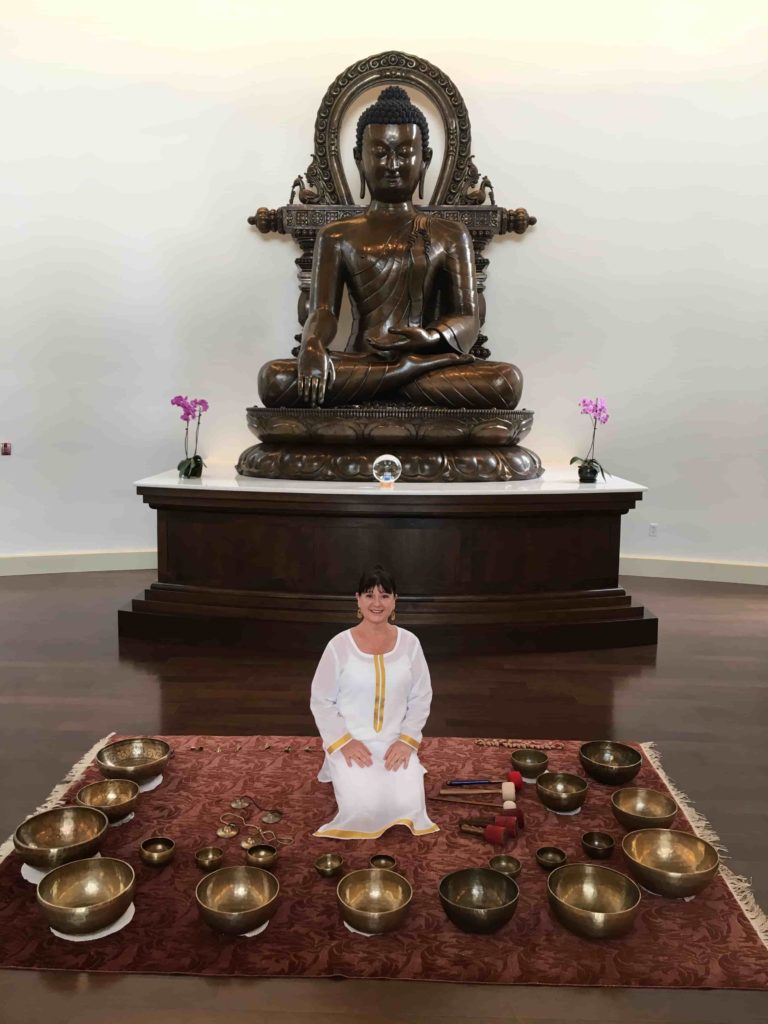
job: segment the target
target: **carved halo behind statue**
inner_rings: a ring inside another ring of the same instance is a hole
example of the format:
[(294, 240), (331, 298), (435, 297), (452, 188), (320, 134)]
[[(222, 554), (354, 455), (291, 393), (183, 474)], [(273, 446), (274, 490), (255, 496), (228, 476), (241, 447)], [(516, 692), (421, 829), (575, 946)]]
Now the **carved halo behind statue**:
[[(268, 362), (259, 373), (259, 391), (264, 407), (248, 408), (248, 426), (262, 442), (241, 454), (237, 472), (250, 476), (307, 479), (372, 480), (372, 464), (383, 451), (392, 450), (403, 463), (403, 480), (478, 481), (534, 478), (542, 473), (539, 457), (517, 443), (531, 429), (533, 413), (516, 409), (522, 392), (522, 373), (512, 364), (488, 360), (487, 339), (480, 332), (485, 315), (485, 245), (495, 234), (522, 233), (536, 220), (523, 211), (483, 205), (492, 184), (480, 176), (470, 152), (470, 124), (460, 94), (441, 71), (424, 61), (397, 52), (375, 56), (351, 66), (330, 86), (316, 119), (314, 154), (305, 185), (300, 175), (293, 184), (301, 202), (273, 211), (261, 209), (251, 221), (263, 232), (290, 232), (304, 250), (299, 260), (299, 320), (303, 327), (296, 358)], [(378, 82), (389, 83), (358, 121), (354, 156), (361, 178), (361, 197), (367, 185), (372, 200), (365, 210), (354, 206), (334, 142), (344, 111), (355, 97)], [(430, 95), (444, 118), (447, 149), (430, 206), (416, 208), (411, 200), (416, 189), (423, 199), (425, 174), (432, 157), (427, 119), (399, 83), (411, 85)], [(345, 286), (353, 309), (352, 331), (343, 352), (330, 352)]]

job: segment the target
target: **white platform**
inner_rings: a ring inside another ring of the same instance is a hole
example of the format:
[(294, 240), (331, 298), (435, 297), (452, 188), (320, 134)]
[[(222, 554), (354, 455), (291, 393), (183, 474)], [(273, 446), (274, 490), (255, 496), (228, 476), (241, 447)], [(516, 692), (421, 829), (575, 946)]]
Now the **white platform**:
[(600, 476), (595, 484), (583, 484), (578, 481), (576, 468), (547, 471), (538, 480), (485, 483), (398, 483), (392, 488), (383, 488), (376, 483), (275, 480), (239, 476), (233, 468), (212, 464), (204, 472), (202, 478), (190, 480), (180, 478), (175, 469), (136, 481), (135, 486), (196, 491), (248, 491), (256, 493), (367, 494), (378, 497), (396, 493), (416, 496), (453, 495), (473, 495), (570, 494), (641, 493), (647, 490), (645, 486), (606, 473), (605, 482)]

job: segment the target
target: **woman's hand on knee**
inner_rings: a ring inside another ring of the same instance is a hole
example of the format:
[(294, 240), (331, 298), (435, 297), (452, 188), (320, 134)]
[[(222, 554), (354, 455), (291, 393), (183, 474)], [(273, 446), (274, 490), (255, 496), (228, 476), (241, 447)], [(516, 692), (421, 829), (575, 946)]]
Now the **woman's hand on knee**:
[(372, 765), (373, 761), (372, 756), (365, 744), (358, 740), (352, 739), (340, 749), (348, 766), (355, 764), (361, 767), (368, 767)]
[(390, 771), (395, 771), (402, 767), (407, 768), (413, 750), (409, 745), (400, 740), (396, 740), (388, 749), (385, 755), (384, 762), (385, 768)]

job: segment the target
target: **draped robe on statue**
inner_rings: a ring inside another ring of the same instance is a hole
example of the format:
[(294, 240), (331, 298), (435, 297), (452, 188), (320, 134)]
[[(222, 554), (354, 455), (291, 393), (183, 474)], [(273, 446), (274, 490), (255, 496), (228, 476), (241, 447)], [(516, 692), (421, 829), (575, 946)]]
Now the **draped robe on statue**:
[[(328, 644), (320, 660), (312, 683), (311, 708), (327, 754), (317, 779), (333, 783), (338, 809), (335, 818), (315, 831), (314, 836), (342, 839), (376, 839), (393, 825), (405, 825), (416, 836), (440, 831), (426, 813), (423, 778), (425, 770), (416, 756), (432, 699), (429, 671), (419, 641), (413, 633), (398, 627), (396, 645), (385, 655), (370, 655), (359, 651), (350, 629), (336, 636)], [(384, 755), (391, 744), (399, 739), (415, 749), (406, 767), (391, 772), (384, 767)], [(372, 766), (347, 765), (341, 749), (353, 738), (363, 742), (373, 757)]]
[[(463, 224), (417, 213), (392, 233), (385, 247), (366, 245), (368, 227), (365, 215), (329, 224), (319, 232), (313, 268), (311, 317), (338, 316), (343, 284), (348, 286), (354, 324), (345, 352), (329, 352), (333, 365), (333, 377), (323, 402), (326, 407), (378, 400), (404, 400), (421, 405), (461, 408), (515, 408), (522, 393), (522, 375), (516, 367), (506, 363), (476, 360), (468, 355), (479, 333), (474, 265), (470, 236)], [(296, 406), (303, 404), (297, 390), (297, 360), (285, 359), (266, 364), (259, 375), (259, 392), (265, 407)], [(391, 343), (398, 326), (431, 328), (441, 335), (440, 351), (426, 355), (393, 353), (387, 358), (370, 345), (369, 340)]]

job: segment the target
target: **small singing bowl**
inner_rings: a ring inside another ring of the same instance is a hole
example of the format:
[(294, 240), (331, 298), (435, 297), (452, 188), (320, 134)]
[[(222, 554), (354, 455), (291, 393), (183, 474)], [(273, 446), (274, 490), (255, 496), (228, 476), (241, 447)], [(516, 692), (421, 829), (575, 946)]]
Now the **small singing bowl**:
[(581, 838), (581, 846), (585, 853), (590, 857), (596, 859), (607, 859), (612, 855), (615, 843), (613, 838), (608, 833), (596, 831), (591, 831), (583, 834)]
[(653, 893), (670, 898), (686, 898), (700, 893), (711, 881), (719, 868), (719, 855), (712, 845), (690, 833), (666, 829), (644, 829), (627, 834), (622, 840), (622, 847), (632, 875), (642, 886)]
[(511, 855), (505, 854), (501, 854), (493, 857), (488, 861), (489, 867), (506, 875), (511, 878), (517, 878), (521, 871), (522, 865), (519, 859)]
[(81, 788), (77, 793), (76, 800), (79, 805), (84, 806), (95, 807), (103, 811), (111, 822), (119, 820), (127, 816), (133, 810), (139, 795), (139, 787), (137, 783), (124, 779), (109, 779), (104, 781), (92, 783)]
[(571, 931), (586, 938), (616, 938), (626, 933), (631, 928), (639, 910), (641, 895), (639, 887), (626, 875), (604, 866), (589, 864), (563, 865), (550, 873), (547, 880), (548, 898), (553, 912), (558, 921)]
[(549, 809), (559, 813), (571, 812), (580, 808), (583, 804), (587, 795), (588, 783), (582, 778), (574, 774), (563, 772), (545, 772), (537, 778), (536, 785), (538, 797), (542, 804)]
[(638, 830), (650, 828), (669, 828), (678, 813), (678, 806), (672, 797), (660, 791), (641, 787), (629, 787), (614, 792), (611, 797), (611, 805), (614, 816), (620, 824), (629, 830)]
[(38, 813), (19, 825), (13, 836), (14, 848), (27, 865), (42, 870), (50, 870), (68, 862), (92, 857), (97, 853), (109, 824), (106, 814), (100, 809), (82, 806), (67, 806)]
[(70, 862), (56, 868), (45, 876), (37, 887), (37, 902), (50, 927), (67, 934), (78, 935), (88, 934), (107, 927), (117, 921), (131, 904), (135, 887), (135, 872), (129, 863), (118, 859), (98, 857)]
[(567, 854), (562, 849), (555, 847), (548, 846), (539, 848), (535, 854), (537, 862), (544, 870), (551, 871), (565, 864), (567, 860)]
[(549, 762), (548, 754), (534, 749), (524, 748), (513, 750), (510, 757), (510, 761), (514, 769), (520, 772), (523, 777), (531, 779), (537, 777), (547, 770)]
[(592, 741), (581, 745), (579, 753), (580, 762), (587, 774), (601, 783), (609, 785), (622, 785), (632, 780), (638, 773), (642, 765), (642, 755), (631, 746), (613, 741)]
[(223, 849), (216, 847), (205, 847), (197, 850), (195, 854), (195, 862), (200, 869), (206, 872), (215, 870), (222, 866), (224, 855)]
[(394, 856), (386, 854), (376, 854), (370, 858), (369, 863), (372, 868), (378, 868), (395, 871), (397, 868), (397, 861)]
[(473, 933), (489, 933), (497, 931), (511, 919), (517, 908), (519, 890), (516, 882), (507, 874), (488, 868), (468, 868), (458, 870), (443, 877), (439, 884), (439, 897), (444, 910), (450, 921), (463, 931)]
[(321, 876), (330, 878), (338, 874), (344, 865), (344, 861), (341, 855), (337, 853), (326, 853), (318, 857), (314, 863), (314, 867)]
[(157, 836), (146, 839), (141, 843), (139, 851), (141, 860), (146, 864), (152, 866), (163, 866), (172, 860), (175, 854), (175, 843), (171, 838), (160, 836)]
[(279, 882), (275, 876), (262, 868), (248, 865), (221, 868), (205, 876), (197, 885), (195, 894), (200, 916), (212, 928), (225, 933), (235, 935), (251, 931), (268, 921), (276, 910), (276, 903), (279, 892)]
[(343, 920), (355, 930), (369, 934), (381, 934), (399, 928), (406, 916), (413, 894), (411, 884), (400, 875), (390, 870), (378, 868), (369, 868), (353, 871), (342, 878), (337, 885), (337, 899)]
[(161, 773), (171, 754), (171, 747), (167, 742), (149, 737), (139, 737), (117, 741), (102, 748), (96, 754), (96, 762), (99, 769), (106, 778), (127, 779), (140, 783), (156, 776)]
[(278, 858), (278, 851), (274, 846), (266, 844), (258, 844), (248, 847), (245, 853), (246, 863), (252, 866), (270, 870), (277, 862)]

